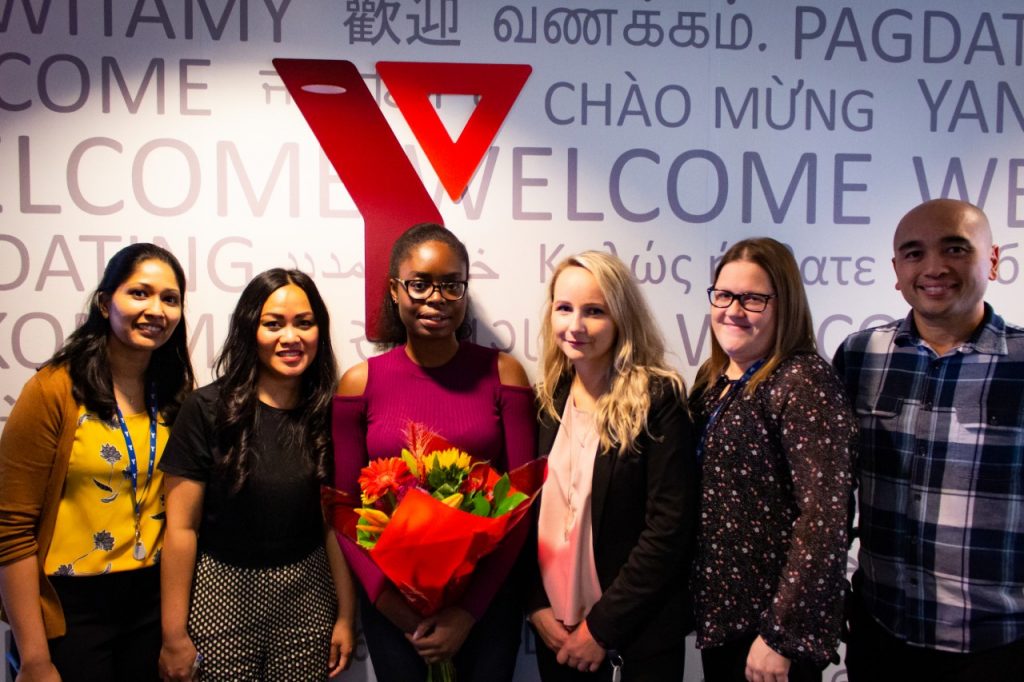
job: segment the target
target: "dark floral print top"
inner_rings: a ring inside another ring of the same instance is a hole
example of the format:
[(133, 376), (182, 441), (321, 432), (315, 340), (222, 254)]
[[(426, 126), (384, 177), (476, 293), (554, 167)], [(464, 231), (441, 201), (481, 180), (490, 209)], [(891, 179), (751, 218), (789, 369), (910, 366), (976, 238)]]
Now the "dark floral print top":
[[(803, 353), (788, 358), (749, 395), (739, 394), (729, 401), (705, 437), (702, 459), (702, 484), (698, 548), (694, 568), (694, 595), (698, 647), (709, 648), (750, 633), (758, 633), (771, 647), (784, 656), (824, 664), (834, 655), (840, 631), (847, 551), (847, 521), (857, 434), (856, 420), (842, 388), (831, 367), (819, 355)], [(723, 376), (691, 397), (690, 405), (699, 430), (704, 428), (728, 382)]]

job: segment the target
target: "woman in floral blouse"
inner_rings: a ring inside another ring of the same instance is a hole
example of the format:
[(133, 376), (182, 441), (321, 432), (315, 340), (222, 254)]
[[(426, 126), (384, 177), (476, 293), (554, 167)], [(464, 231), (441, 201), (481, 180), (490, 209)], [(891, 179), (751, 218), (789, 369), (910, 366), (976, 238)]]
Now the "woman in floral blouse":
[(794, 257), (781, 243), (767, 237), (738, 242), (724, 255), (708, 293), (711, 306), (712, 356), (699, 370), (690, 404), (698, 427), (703, 433), (698, 453), (702, 467), (701, 520), (693, 579), (697, 633), (706, 682), (735, 681), (769, 682), (821, 680), (821, 671), (834, 655), (839, 635), (845, 578), (848, 500), (851, 490), (856, 423), (846, 397), (830, 366), (817, 354), (809, 307)]
[(164, 531), (164, 505), (159, 464), (169, 430), (193, 384), (183, 313), (187, 282), (180, 263), (170, 252), (153, 244), (139, 243), (124, 247), (111, 258), (89, 303), (85, 321), (24, 387), (0, 437), (0, 596), (20, 654), (19, 682), (62, 680), (156, 681), (160, 643), (159, 561)]

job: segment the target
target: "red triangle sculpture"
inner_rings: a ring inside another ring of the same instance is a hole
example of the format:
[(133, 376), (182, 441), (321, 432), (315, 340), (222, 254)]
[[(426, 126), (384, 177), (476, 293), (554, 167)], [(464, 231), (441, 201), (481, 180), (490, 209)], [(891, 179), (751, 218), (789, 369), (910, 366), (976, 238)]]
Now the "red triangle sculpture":
[[(457, 201), (462, 197), (471, 179), (532, 71), (530, 65), (396, 62), (377, 62), (377, 70), (452, 200)], [(480, 99), (458, 139), (453, 141), (430, 100), (430, 96), (437, 94), (477, 95)]]

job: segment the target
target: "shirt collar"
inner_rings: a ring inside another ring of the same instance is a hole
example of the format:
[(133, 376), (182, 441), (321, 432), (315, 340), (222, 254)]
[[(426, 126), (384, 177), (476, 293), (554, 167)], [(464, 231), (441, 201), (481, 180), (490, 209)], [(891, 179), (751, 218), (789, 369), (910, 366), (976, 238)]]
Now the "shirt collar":
[[(994, 309), (989, 303), (985, 302), (983, 320), (969, 339), (956, 350), (961, 353), (969, 353), (974, 352), (993, 355), (1004, 355), (1008, 354), (1005, 329), (1005, 323), (1002, 317), (994, 313)], [(926, 344), (918, 334), (911, 310), (906, 317), (897, 324), (894, 341), (897, 346), (906, 346), (913, 345), (922, 346)]]

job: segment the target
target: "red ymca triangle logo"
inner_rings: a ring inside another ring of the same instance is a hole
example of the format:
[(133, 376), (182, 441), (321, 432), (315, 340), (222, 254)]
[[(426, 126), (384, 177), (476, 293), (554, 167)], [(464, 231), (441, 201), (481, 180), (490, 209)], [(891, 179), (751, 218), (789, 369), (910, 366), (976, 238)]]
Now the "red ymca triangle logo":
[[(276, 59), (272, 61), (287, 89), (357, 207), (364, 221), (366, 334), (369, 341), (378, 339), (381, 295), (387, 291), (389, 253), (394, 242), (409, 226), (421, 222), (443, 222), (440, 214), (354, 63), (344, 60)], [(383, 62), (379, 64), (382, 77), (450, 197), (459, 200), (533, 69), (524, 65)], [(429, 101), (430, 94), (477, 95), (481, 98), (457, 141), (453, 141)]]
[[(533, 68), (528, 65), (505, 64), (417, 63), (409, 62), (378, 62), (377, 70), (452, 200), (459, 201), (479, 164), (519, 95)], [(430, 100), (430, 96), (437, 94), (476, 95), (480, 98), (458, 139), (453, 141)]]

